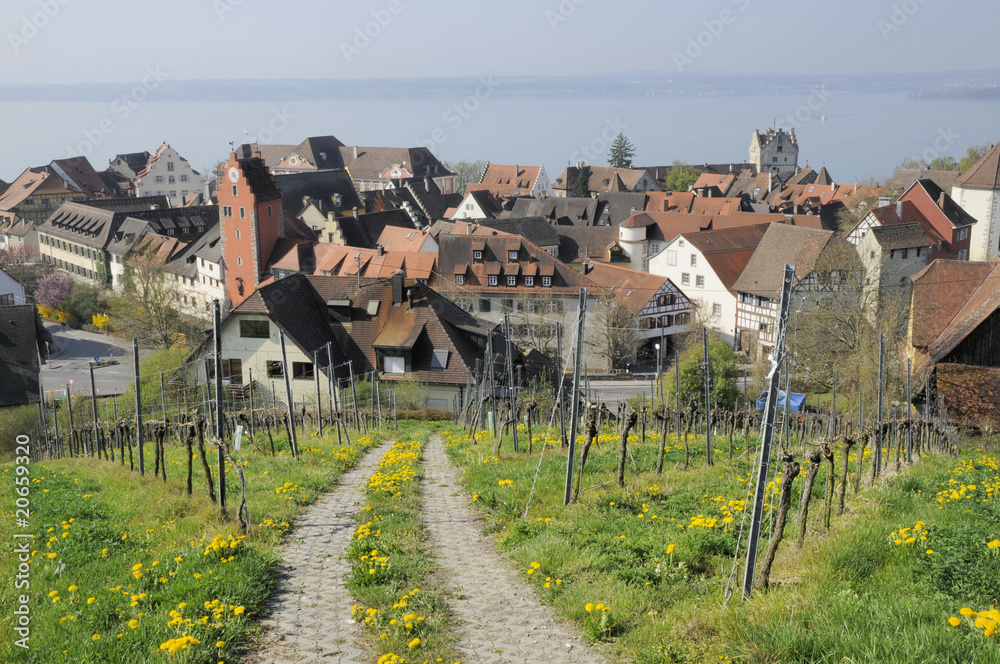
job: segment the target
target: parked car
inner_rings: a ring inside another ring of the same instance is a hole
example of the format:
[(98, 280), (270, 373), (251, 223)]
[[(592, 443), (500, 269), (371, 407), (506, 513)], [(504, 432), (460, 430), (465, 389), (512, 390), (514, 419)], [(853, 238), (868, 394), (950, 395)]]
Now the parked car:
[[(806, 401), (806, 394), (791, 393), (788, 405), (790, 411), (800, 412), (804, 410)], [(756, 402), (756, 406), (759, 411), (765, 409), (768, 391), (763, 391)], [(777, 408), (782, 411), (785, 407), (786, 394), (783, 390), (779, 392)]]

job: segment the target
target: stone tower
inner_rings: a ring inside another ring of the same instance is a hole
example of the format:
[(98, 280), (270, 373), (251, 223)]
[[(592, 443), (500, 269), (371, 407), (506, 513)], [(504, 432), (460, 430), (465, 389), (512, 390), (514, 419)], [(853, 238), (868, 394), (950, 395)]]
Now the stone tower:
[(754, 131), (749, 150), (749, 162), (755, 165), (760, 173), (774, 173), (780, 177), (782, 181), (786, 181), (798, 171), (798, 154), (799, 150), (794, 128), (787, 133), (782, 129), (775, 130), (769, 129), (762, 133), (757, 130)]

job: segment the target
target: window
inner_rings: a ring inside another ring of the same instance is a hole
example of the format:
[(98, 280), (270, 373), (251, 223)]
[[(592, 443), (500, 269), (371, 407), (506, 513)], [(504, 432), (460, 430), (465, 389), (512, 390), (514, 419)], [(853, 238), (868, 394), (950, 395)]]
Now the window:
[(922, 255), (922, 247), (917, 247), (916, 250), (916, 256), (919, 257)]
[(491, 286), (497, 286), (498, 284), (498, 277), (495, 275), (490, 275), (488, 278), (488, 285)]
[(181, 175), (180, 178), (180, 182), (185, 183), (189, 182), (188, 181), (188, 175)]
[(509, 311), (514, 311), (514, 304), (513, 299), (509, 298), (503, 298), (500, 303), (501, 309)]
[(481, 298), (479, 301), (479, 311), (482, 313), (486, 313), (491, 311), (491, 299), (485, 298)]
[(721, 316), (722, 314), (722, 305), (718, 303), (714, 303), (713, 306), (713, 315), (716, 316)]
[(957, 258), (957, 260), (967, 260), (968, 256), (968, 250), (963, 249), (959, 251)]
[(245, 219), (246, 217), (245, 208), (240, 206), (239, 211), (240, 219)]
[(168, 172), (170, 172), (174, 171), (174, 162), (167, 162), (167, 168)]
[(467, 203), (465, 207), (466, 210), (473, 210), (474, 207), (472, 203)]
[(670, 266), (677, 266), (677, 252), (674, 250), (667, 250), (667, 264)]
[(168, 183), (171, 184), (176, 184), (176, 180), (175, 176), (172, 175), (168, 177)]
[(177, 194), (176, 190), (170, 190), (169, 192), (169, 196), (172, 197), (176, 197), (177, 195)]
[(269, 320), (254, 320), (242, 319), (240, 322), (240, 336), (243, 338), (270, 338)]
[(903, 250), (902, 248), (902, 253), (901, 257), (902, 259), (906, 259), (908, 256), (908, 249), (904, 248)]
[(890, 259), (893, 259), (895, 256), (895, 250), (890, 250)]
[(231, 218), (233, 214), (233, 210), (231, 206), (223, 206), (222, 211), (222, 215), (227, 218)]
[(958, 234), (958, 241), (962, 241), (966, 239), (967, 239), (969, 230), (968, 227), (965, 227), (960, 230)]
[(696, 275), (696, 287), (700, 288), (704, 288), (705, 284), (705, 280), (704, 276), (700, 275)]
[(241, 234), (239, 229), (236, 229), (235, 232), (235, 237), (238, 241), (241, 237)]
[(778, 163), (778, 159), (777, 157), (773, 157), (773, 163)]
[(526, 276), (524, 279), (524, 285), (528, 287), (533, 287), (534, 285), (534, 277), (532, 276)]
[(237, 265), (240, 266), (242, 265), (242, 260), (240, 256), (237, 256)]
[(507, 279), (507, 285), (508, 287), (512, 287), (516, 286), (516, 276), (508, 276)]
[(401, 356), (392, 356), (386, 355), (384, 357), (383, 370), (385, 373), (396, 374), (405, 374), (405, 358)]
[(543, 276), (542, 279), (542, 286), (545, 287), (551, 287), (552, 283), (552, 278), (549, 276)]
[(873, 259), (875, 258), (876, 254), (876, 253), (874, 250), (870, 252), (870, 258)]
[(13, 292), (8, 294), (0, 295), (0, 306), (10, 306), (15, 305)]
[(238, 197), (238, 192), (237, 185), (232, 185), (232, 195), (234, 198)]
[(685, 242), (683, 239), (678, 241), (678, 246), (682, 248), (685, 247)]
[(273, 206), (268, 204), (267, 209), (267, 216), (272, 218), (273, 214)]
[(156, 176), (155, 177), (155, 183), (160, 184), (164, 183), (164, 176), (160, 175)]
[(518, 252), (516, 250), (512, 251), (508, 251), (508, 259), (512, 262), (517, 261), (518, 256)]
[(458, 285), (464, 285), (465, 278), (464, 275), (459, 274), (455, 277), (457, 286)]
[(432, 370), (442, 371), (446, 370), (449, 357), (449, 350), (434, 350), (432, 354), (431, 365)]
[(684, 285), (690, 285), (690, 274), (688, 273), (682, 273), (681, 278), (681, 284)]
[(762, 332), (767, 333), (769, 328), (767, 323), (763, 322), (762, 321), (759, 325), (759, 331)]
[(690, 257), (690, 266), (693, 267), (697, 267), (697, 255), (695, 254), (691, 254)]
[(315, 379), (314, 364), (310, 362), (293, 362), (293, 379)]
[(655, 254), (659, 252), (660, 251), (660, 247), (659, 243), (652, 243), (650, 246), (650, 252), (651, 254)]
[(283, 378), (284, 376), (283, 363), (279, 360), (270, 360), (266, 362), (266, 372), (268, 378)]
[(482, 251), (473, 251), (473, 256), (474, 260), (482, 260)]

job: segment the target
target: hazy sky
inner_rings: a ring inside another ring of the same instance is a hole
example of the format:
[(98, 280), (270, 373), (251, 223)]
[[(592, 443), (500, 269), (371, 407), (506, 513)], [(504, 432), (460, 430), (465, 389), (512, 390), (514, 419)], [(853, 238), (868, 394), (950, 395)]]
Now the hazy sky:
[[(353, 2), (301, 0), (5, 0), (1, 23), (5, 43), (0, 46), (0, 83), (51, 83), (137, 81), (147, 66), (157, 66), (173, 80), (204, 78), (363, 78), (478, 75), (579, 74), (624, 71), (677, 71), (676, 54), (697, 56), (681, 63), (684, 71), (770, 72), (800, 74), (909, 72), (1000, 67), (1000, 42), (994, 35), (1000, 20), (1000, 3), (978, 0), (947, 3), (942, 0), (840, 0), (836, 3), (807, 0), (711, 0), (703, 3), (650, 0), (507, 0), (498, 3), (472, 0), (361, 0)], [(689, 39), (703, 42), (687, 54)], [(357, 37), (365, 28), (376, 37)]]

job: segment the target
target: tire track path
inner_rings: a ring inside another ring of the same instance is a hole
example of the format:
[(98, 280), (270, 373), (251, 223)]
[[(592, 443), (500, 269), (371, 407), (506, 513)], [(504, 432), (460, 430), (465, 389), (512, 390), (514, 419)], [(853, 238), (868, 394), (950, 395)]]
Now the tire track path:
[(331, 664), (366, 664), (373, 659), (360, 640), (360, 626), (351, 619), (351, 606), (355, 603), (344, 583), (352, 568), (343, 557), (356, 525), (353, 516), (365, 503), (364, 483), (394, 441), (388, 441), (367, 453), (354, 468), (340, 476), (337, 488), (324, 496), (297, 519), (289, 541), (285, 544), (281, 564), (278, 569), (278, 586), (270, 602), (270, 615), (260, 622), (265, 630), (258, 649), (244, 660), (252, 664), (306, 664), (313, 661)]
[(434, 436), (424, 448), (423, 518), (438, 566), (434, 582), (446, 595), (454, 615), (465, 623), (456, 630), (462, 635), (457, 646), (462, 655), (462, 664), (487, 663), (547, 664), (552, 663), (607, 664), (607, 660), (583, 642), (576, 628), (561, 622), (552, 608), (541, 603), (537, 594), (498, 554), (491, 537), (482, 535), (483, 518), (470, 506), (460, 479), (460, 471), (447, 459), (442, 438)]

